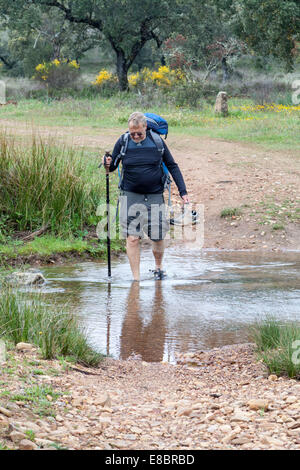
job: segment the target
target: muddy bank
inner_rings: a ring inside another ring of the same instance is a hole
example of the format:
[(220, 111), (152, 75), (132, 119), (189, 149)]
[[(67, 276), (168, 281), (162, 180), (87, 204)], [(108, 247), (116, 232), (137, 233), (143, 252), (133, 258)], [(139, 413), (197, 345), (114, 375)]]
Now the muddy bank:
[[(35, 266), (44, 266), (55, 265), (72, 264), (78, 262), (105, 260), (106, 258), (106, 253), (101, 256), (97, 256), (93, 255), (89, 252), (85, 252), (81, 253), (74, 251), (69, 252), (55, 253), (48, 255), (33, 254), (25, 256), (19, 255), (13, 258), (1, 254), (0, 260), (0, 264), (5, 268), (6, 266), (15, 267), (20, 267), (28, 265)], [(119, 258), (123, 253), (119, 251), (116, 251), (111, 254), (113, 260)]]

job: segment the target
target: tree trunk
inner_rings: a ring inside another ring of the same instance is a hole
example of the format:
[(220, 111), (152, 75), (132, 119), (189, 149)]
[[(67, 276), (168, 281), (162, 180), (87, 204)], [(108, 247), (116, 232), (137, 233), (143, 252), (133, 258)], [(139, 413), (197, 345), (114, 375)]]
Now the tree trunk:
[(54, 40), (52, 43), (53, 49), (52, 60), (60, 60), (61, 58), (61, 44), (58, 43)]
[(223, 57), (222, 60), (222, 64), (223, 78), (222, 83), (225, 84), (226, 84), (229, 78), (229, 70), (227, 62), (227, 58), (225, 57)]
[(118, 51), (117, 54), (117, 75), (119, 83), (119, 87), (121, 91), (125, 91), (128, 90), (128, 86), (129, 88), (127, 73), (128, 75), (128, 67), (129, 69), (127, 62), (125, 58), (125, 55), (123, 51)]

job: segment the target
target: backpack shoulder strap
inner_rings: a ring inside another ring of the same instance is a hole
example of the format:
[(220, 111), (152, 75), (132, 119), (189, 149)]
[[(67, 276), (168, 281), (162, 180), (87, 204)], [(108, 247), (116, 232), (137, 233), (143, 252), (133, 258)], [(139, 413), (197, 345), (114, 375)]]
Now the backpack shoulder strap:
[(121, 159), (122, 159), (126, 153), (128, 145), (129, 137), (129, 131), (125, 132), (121, 137), (122, 146), (121, 149), (120, 153)]
[(126, 133), (121, 136), (121, 147), (120, 152), (117, 156), (114, 164), (116, 168), (118, 166), (119, 184), (118, 186), (120, 190), (121, 186), (123, 177), (123, 166), (121, 172), (120, 169), (119, 163), (122, 162), (127, 150), (129, 137), (129, 132), (127, 131)]
[(121, 147), (120, 152), (115, 159), (114, 163), (115, 169), (119, 164), (121, 160), (122, 163), (123, 158), (125, 155), (127, 150), (129, 137), (129, 132), (127, 131), (126, 133), (122, 135), (120, 139), (121, 141)]
[(158, 134), (154, 131), (151, 128), (150, 130), (150, 134), (152, 138), (153, 139), (156, 146), (161, 155), (162, 157), (164, 153), (164, 147), (162, 139), (159, 134)]
[(127, 150), (129, 138), (129, 133), (127, 130), (121, 137), (121, 147), (120, 152), (117, 156), (115, 160), (115, 166), (117, 166), (118, 165), (120, 161), (122, 161), (124, 156), (125, 156)]
[(169, 194), (168, 203), (168, 204), (171, 208), (171, 180), (168, 169), (163, 161), (164, 150), (165, 150), (162, 138), (161, 139), (160, 135), (150, 129), (150, 133), (157, 147), (157, 148), (161, 155), (161, 163), (160, 163), (164, 177), (164, 189), (168, 189)]

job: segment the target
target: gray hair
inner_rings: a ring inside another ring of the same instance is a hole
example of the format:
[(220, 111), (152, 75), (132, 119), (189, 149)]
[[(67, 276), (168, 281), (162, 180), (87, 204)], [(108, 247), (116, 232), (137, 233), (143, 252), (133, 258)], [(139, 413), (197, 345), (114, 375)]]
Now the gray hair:
[(145, 127), (147, 126), (147, 122), (146, 118), (143, 113), (139, 112), (134, 112), (129, 116), (128, 123), (129, 125), (130, 123), (137, 127), (138, 126), (141, 124)]

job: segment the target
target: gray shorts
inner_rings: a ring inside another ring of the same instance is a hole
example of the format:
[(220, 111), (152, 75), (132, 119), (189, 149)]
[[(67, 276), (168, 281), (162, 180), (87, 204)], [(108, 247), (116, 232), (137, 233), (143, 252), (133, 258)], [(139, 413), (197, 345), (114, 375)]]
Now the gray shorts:
[(121, 191), (120, 200), (120, 223), (123, 237), (127, 238), (129, 235), (144, 238), (146, 234), (152, 241), (159, 241), (164, 239), (169, 229), (169, 223), (166, 217), (166, 209), (164, 201), (163, 194), (142, 194), (125, 191)]

